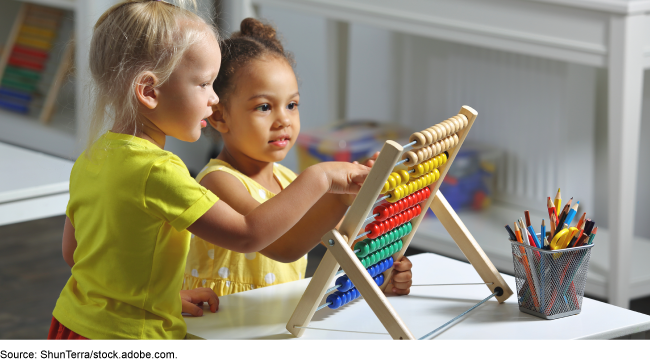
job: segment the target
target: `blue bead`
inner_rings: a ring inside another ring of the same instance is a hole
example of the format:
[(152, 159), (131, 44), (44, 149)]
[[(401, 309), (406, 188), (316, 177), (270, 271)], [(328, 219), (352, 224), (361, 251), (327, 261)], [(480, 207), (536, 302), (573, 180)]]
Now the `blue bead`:
[(331, 303), (331, 304), (327, 306), (331, 309), (335, 309), (339, 308), (342, 304), (342, 302), (340, 298), (337, 294), (338, 293), (334, 293), (332, 294), (331, 294), (327, 297), (326, 302)]
[(378, 286), (381, 286), (384, 282), (384, 278), (383, 274), (378, 275), (375, 279), (374, 279)]
[(348, 279), (347, 275), (343, 275), (336, 279), (335, 285), (342, 285), (337, 290), (343, 292), (347, 291), (353, 287), (353, 285), (349, 278)]
[(386, 259), (382, 261), (380, 265), (380, 272), (378, 273), (381, 273), (387, 270), (387, 266), (388, 260)]
[(372, 265), (374, 266), (371, 266), (369, 270), (370, 270), (369, 273), (370, 271), (370, 276), (374, 277), (375, 276), (377, 275), (377, 265)]
[(348, 303), (354, 300), (354, 293), (353, 295), (352, 290), (350, 290), (346, 292), (347, 301)]
[(391, 255), (388, 259), (389, 263), (389, 267), (388, 268), (392, 267), (394, 263), (394, 260), (392, 256)]
[(341, 306), (347, 304), (347, 300), (346, 297), (345, 292), (337, 292), (334, 294), (336, 294), (340, 297), (341, 301)]
[(355, 296), (354, 299), (358, 299), (361, 296), (359, 291), (356, 287), (354, 290), (353, 288)]

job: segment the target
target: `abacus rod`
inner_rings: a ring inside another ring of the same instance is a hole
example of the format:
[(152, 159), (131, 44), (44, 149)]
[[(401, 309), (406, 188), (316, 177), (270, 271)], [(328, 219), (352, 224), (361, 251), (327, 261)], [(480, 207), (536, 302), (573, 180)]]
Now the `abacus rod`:
[(380, 215), (380, 214), (377, 213), (377, 214), (372, 215), (365, 219), (364, 222), (364, 223), (369, 221), (374, 218)]
[(491, 285), (495, 284), (492, 282), (488, 282), (490, 283), (462, 283), (442, 284), (415, 284), (411, 285), (411, 287), (420, 286), (451, 286), (470, 285)]
[(416, 141), (414, 141), (410, 143), (403, 146), (401, 147), (404, 149), (408, 147), (410, 147), (416, 144)]
[(331, 304), (333, 303), (331, 302), (327, 302), (327, 303), (320, 306), (315, 310), (318, 311), (322, 309)]
[(434, 330), (420, 338), (417, 340), (423, 340), (429, 337), (462, 317), (481, 305), (486, 302), (493, 297), (499, 294), (499, 293), (503, 293), (503, 291), (498, 290), (493, 293), (466, 311), (460, 314), (446, 323)]

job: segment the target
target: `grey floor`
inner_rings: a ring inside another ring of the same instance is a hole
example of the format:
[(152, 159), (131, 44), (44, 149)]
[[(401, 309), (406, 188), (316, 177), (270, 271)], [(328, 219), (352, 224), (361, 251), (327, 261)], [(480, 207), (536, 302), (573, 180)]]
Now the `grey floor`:
[[(70, 270), (61, 255), (61, 238), (65, 216), (60, 216), (40, 220), (4, 226), (0, 226), (0, 299), (0, 339), (46, 339), (51, 320), (51, 313), (61, 290), (70, 276)], [(312, 275), (325, 252), (325, 247), (319, 246), (309, 253), (307, 277)], [(632, 310), (650, 315), (650, 296), (648, 298), (633, 300), (631, 304)], [(410, 247), (407, 255), (425, 252)], [(650, 334), (646, 334), (646, 338), (650, 338)]]

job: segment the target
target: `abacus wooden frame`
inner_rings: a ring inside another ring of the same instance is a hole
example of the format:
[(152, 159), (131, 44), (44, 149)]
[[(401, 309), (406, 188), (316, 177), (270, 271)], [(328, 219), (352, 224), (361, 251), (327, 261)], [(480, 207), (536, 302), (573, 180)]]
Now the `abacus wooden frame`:
[[(334, 229), (324, 235), (322, 240), (328, 249), (285, 328), (298, 338), (304, 334), (305, 329), (301, 328), (308, 326), (317, 308), (321, 303), (328, 287), (331, 286), (339, 266), (341, 266), (393, 339), (416, 339), (385, 297), (384, 291), (391, 291), (390, 279), (392, 268), (384, 272), (385, 279), (383, 286), (377, 286), (354, 253), (351, 247), (355, 238), (349, 240), (348, 236), (357, 236), (367, 217), (372, 210), (386, 180), (403, 154), (403, 147), (389, 139), (384, 145), (373, 167), (349, 211), (343, 220), (339, 229)], [(431, 194), (427, 200), (421, 203), (423, 212), (412, 221), (412, 232), (405, 236), (402, 249), (393, 255), (396, 261), (403, 256), (420, 224), (428, 207), (432, 210), (480, 276), (492, 292), (499, 286), (504, 293), (496, 298), (501, 304), (512, 295), (512, 291), (473, 237), (438, 189), (454, 160), (477, 116), (477, 112), (468, 106), (464, 106), (458, 111), (468, 119), (468, 125), (458, 132), (459, 143), (449, 151), (448, 161), (440, 170), (440, 179), (430, 186)]]

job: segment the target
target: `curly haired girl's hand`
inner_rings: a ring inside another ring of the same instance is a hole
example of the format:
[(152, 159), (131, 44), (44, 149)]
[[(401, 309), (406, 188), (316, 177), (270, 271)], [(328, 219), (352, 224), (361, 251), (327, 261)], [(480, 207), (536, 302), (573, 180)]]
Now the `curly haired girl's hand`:
[(204, 302), (209, 303), (210, 311), (214, 312), (218, 311), (219, 301), (218, 297), (214, 291), (208, 288), (197, 288), (192, 290), (181, 290), (180, 294), (182, 302), (182, 312), (191, 314), (193, 316), (203, 316), (203, 311), (202, 306)]

